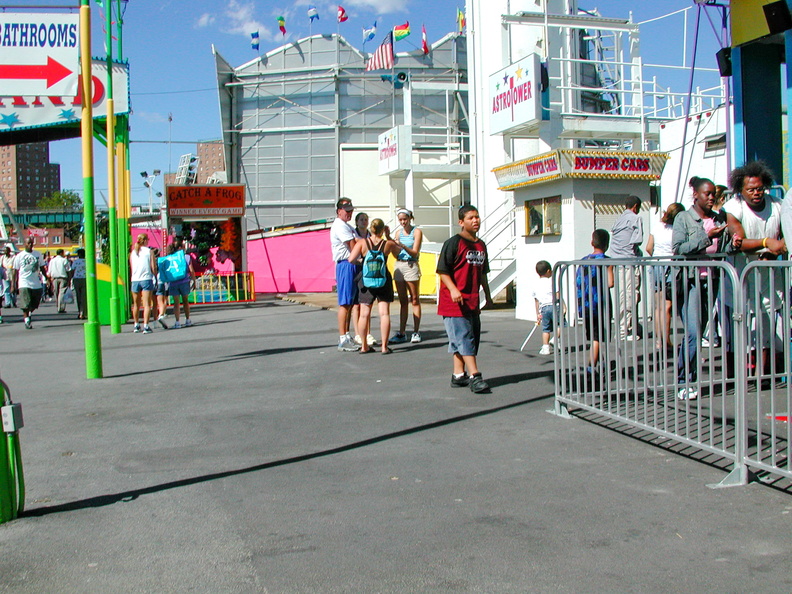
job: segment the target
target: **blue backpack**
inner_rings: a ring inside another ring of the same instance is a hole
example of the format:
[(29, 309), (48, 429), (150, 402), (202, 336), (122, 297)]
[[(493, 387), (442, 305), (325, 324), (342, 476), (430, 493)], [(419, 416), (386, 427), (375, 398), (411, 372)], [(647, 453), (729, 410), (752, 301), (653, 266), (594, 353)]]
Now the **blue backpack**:
[(157, 262), (160, 282), (170, 283), (184, 280), (188, 275), (188, 271), (185, 253), (181, 250), (173, 254), (163, 257), (158, 258)]
[(364, 288), (380, 288), (385, 285), (387, 278), (386, 256), (382, 249), (387, 240), (383, 239), (375, 248), (369, 239), (368, 251), (363, 261), (363, 265), (362, 275)]

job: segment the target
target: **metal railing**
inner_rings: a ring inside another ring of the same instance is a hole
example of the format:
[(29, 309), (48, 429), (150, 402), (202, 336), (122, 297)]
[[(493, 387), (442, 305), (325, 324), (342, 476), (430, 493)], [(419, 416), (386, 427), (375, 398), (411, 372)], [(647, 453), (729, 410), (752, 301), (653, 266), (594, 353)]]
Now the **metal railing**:
[(791, 347), (792, 329), (789, 293), (792, 282), (792, 262), (760, 261), (750, 263), (741, 274), (724, 259), (676, 260), (649, 259), (635, 260), (581, 260), (556, 264), (552, 278), (557, 296), (555, 320), (568, 319), (568, 325), (559, 324), (555, 361), (556, 385), (555, 414), (568, 417), (568, 408), (581, 409), (641, 429), (729, 461), (733, 469), (718, 486), (742, 485), (748, 482), (750, 469), (792, 479), (792, 430), (788, 421), (792, 407)]
[(194, 290), (190, 294), (189, 299), (190, 303), (200, 304), (246, 302), (254, 302), (256, 299), (254, 273), (246, 271), (244, 272), (214, 273), (206, 273), (196, 278)]

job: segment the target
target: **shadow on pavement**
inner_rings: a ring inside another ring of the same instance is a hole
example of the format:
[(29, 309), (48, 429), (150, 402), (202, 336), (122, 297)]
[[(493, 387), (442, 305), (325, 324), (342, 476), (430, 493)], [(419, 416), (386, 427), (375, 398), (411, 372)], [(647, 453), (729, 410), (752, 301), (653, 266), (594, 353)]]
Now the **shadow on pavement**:
[(369, 446), (401, 437), (426, 431), (534, 403), (542, 400), (555, 398), (553, 393), (492, 408), (408, 428), (329, 449), (264, 463), (245, 468), (198, 476), (122, 492), (97, 496), (58, 505), (42, 507), (24, 511), (21, 517), (39, 517), (59, 513), (91, 508), (105, 507), (116, 503), (133, 501), (142, 496), (177, 488), (185, 487), (225, 478), (247, 474), (278, 467), (334, 455)]
[(313, 345), (304, 347), (285, 347), (266, 349), (244, 353), (229, 355), (215, 361), (206, 361), (178, 366), (165, 367), (156, 369), (147, 369), (119, 374), (105, 375), (104, 379), (120, 378), (169, 371), (179, 369), (187, 369), (197, 367), (203, 367), (214, 364), (221, 364), (233, 360), (282, 354), (305, 350), (315, 350), (317, 347)]

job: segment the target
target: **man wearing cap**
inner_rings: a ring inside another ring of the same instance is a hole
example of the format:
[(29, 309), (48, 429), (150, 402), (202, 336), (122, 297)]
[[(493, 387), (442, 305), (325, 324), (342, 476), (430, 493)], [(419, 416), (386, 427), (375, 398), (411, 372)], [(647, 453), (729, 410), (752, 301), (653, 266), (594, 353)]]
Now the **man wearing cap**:
[(352, 306), (358, 302), (358, 294), (355, 279), (360, 266), (347, 261), (357, 238), (354, 227), (348, 223), (352, 218), (354, 208), (349, 198), (340, 198), (336, 205), (336, 212), (337, 216), (331, 227), (330, 234), (333, 258), (336, 263), (336, 281), (338, 301), (338, 323), (339, 337), (338, 350), (349, 352), (357, 351), (361, 348), (348, 333), (349, 322)]

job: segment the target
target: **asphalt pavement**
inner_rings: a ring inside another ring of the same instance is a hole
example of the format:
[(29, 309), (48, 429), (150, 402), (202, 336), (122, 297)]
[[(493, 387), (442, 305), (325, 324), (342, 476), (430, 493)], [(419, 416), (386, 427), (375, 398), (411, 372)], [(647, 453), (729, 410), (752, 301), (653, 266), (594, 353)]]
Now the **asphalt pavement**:
[(291, 302), (264, 295), (256, 304), (195, 307), (192, 327), (135, 335), (128, 324), (119, 336), (102, 329), (104, 379), (86, 380), (82, 327), (75, 314), (59, 315), (46, 303), (26, 331), (17, 310), (4, 309), (0, 335), (0, 374), (25, 412), (21, 439), (27, 489), (25, 515), (0, 527), (0, 591), (28, 593), (57, 592), (711, 592), (792, 592), (792, 498), (789, 492), (758, 483), (726, 489), (708, 489), (726, 475), (723, 465), (695, 459), (608, 424), (552, 416), (553, 358), (539, 356), (539, 332), (522, 352), (518, 351), (530, 328), (506, 308), (483, 313), (483, 343), (478, 361), (493, 394), (479, 395), (449, 385), (451, 361), (435, 306), (424, 304), (423, 343), (395, 345), (392, 355), (338, 353), (332, 297), (291, 296)]

